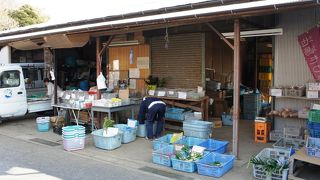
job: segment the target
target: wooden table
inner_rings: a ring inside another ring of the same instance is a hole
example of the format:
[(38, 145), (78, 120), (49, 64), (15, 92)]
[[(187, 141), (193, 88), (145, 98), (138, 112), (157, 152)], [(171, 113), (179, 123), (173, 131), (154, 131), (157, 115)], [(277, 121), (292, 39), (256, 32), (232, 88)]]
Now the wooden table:
[(306, 150), (305, 148), (301, 148), (301, 149), (292, 156), (291, 155), (290, 162), (289, 175), (289, 179), (296, 180), (304, 180), (301, 178), (295, 177), (299, 172), (299, 170), (298, 169), (295, 173), (295, 166), (298, 160), (303, 162), (312, 164), (320, 166), (320, 158), (315, 157), (311, 156), (309, 156), (306, 154)]
[(202, 113), (203, 120), (208, 120), (209, 112), (208, 114), (209, 98), (208, 96), (205, 96), (199, 99), (183, 99), (168, 97), (156, 97), (162, 100), (168, 105), (170, 105), (183, 108), (188, 108), (192, 110), (197, 111)]

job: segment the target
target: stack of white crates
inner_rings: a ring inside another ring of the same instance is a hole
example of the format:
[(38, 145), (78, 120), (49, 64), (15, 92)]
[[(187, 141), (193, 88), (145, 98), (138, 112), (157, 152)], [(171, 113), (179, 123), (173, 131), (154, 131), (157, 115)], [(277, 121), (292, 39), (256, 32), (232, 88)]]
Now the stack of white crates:
[(307, 98), (319, 98), (320, 96), (319, 97), (320, 86), (320, 82), (309, 82), (307, 85), (307, 90), (306, 94)]

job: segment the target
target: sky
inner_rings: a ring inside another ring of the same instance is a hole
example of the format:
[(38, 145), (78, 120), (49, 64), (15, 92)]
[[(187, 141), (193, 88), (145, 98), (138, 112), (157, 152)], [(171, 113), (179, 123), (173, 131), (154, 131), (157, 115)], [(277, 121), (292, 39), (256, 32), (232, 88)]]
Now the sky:
[(40, 10), (44, 14), (50, 17), (49, 23), (60, 23), (73, 21), (78, 20), (94, 18), (99, 17), (103, 17), (109, 15), (121, 14), (129, 12), (135, 12), (142, 9), (154, 9), (182, 4), (194, 3), (203, 1), (205, 0), (15, 0), (19, 4), (29, 4), (34, 7)]

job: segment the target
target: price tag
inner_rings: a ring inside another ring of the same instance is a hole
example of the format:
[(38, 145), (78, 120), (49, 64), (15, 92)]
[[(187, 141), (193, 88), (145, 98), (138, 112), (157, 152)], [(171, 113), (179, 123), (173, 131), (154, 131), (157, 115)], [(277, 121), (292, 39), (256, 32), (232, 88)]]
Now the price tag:
[(155, 95), (155, 91), (153, 90), (149, 90), (149, 95), (154, 96)]
[(187, 99), (187, 93), (185, 92), (178, 92), (178, 98), (181, 99)]
[(66, 95), (65, 99), (69, 100), (70, 99), (70, 95), (68, 95), (70, 94)]
[(206, 148), (201, 146), (193, 146), (192, 151), (192, 152), (196, 152), (202, 154), (203, 154), (203, 153)]
[(128, 119), (128, 122), (127, 123), (128, 127), (135, 128), (137, 125), (137, 121), (136, 120)]
[(184, 146), (185, 145), (181, 145), (175, 144), (174, 148), (175, 146), (175, 151), (181, 151)]
[(174, 95), (174, 91), (168, 91), (169, 96), (170, 95)]
[(165, 96), (165, 91), (158, 91), (158, 96)]

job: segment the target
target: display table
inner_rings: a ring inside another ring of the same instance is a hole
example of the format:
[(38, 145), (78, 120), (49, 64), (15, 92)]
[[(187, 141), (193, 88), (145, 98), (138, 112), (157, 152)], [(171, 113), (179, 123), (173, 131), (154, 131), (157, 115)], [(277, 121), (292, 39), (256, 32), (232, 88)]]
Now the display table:
[(290, 161), (289, 178), (289, 179), (296, 180), (304, 180), (301, 178), (295, 177), (299, 172), (299, 170), (295, 171), (295, 168), (297, 161), (301, 161), (307, 163), (313, 164), (319, 166), (320, 166), (320, 158), (315, 157), (306, 155), (306, 151), (305, 148), (301, 148), (301, 149), (292, 156), (291, 155)]
[[(136, 104), (126, 104), (128, 105), (124, 105), (112, 107), (96, 106), (92, 106), (91, 109), (92, 128), (93, 131), (94, 129), (94, 112), (103, 112), (108, 113), (108, 118), (111, 119), (111, 114), (112, 112), (116, 112), (126, 110), (131, 110), (131, 117), (134, 118), (134, 107), (138, 105)], [(116, 123), (118, 123), (118, 121), (116, 118)]]
[[(64, 109), (68, 111), (71, 118), (72, 116), (76, 122), (77, 126), (79, 123), (80, 110), (81, 111), (87, 111), (85, 112), (89, 113), (89, 117), (93, 117), (91, 115), (91, 113), (90, 108), (78, 108), (64, 105), (60, 104), (55, 104), (51, 106), (57, 109), (57, 110), (60, 109)], [(89, 118), (91, 119), (89, 121), (93, 119)]]
[(195, 111), (201, 112), (204, 120), (208, 120), (208, 115), (209, 117), (208, 111), (209, 101), (209, 97), (207, 96), (205, 96), (199, 99), (183, 99), (168, 97), (155, 97), (160, 99), (163, 101), (168, 105), (170, 105), (183, 108), (188, 108)]

